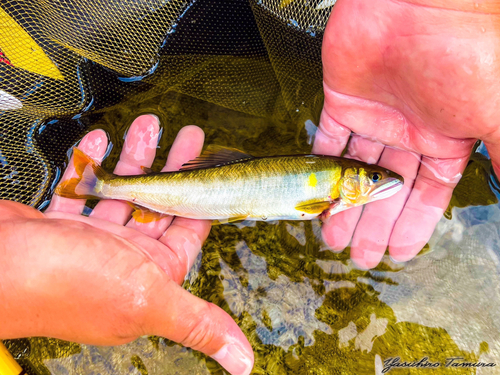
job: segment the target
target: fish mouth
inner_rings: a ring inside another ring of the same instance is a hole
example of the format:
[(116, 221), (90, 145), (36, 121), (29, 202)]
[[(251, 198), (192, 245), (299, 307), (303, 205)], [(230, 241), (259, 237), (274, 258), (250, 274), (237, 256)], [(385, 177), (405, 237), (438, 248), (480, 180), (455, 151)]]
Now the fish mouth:
[(395, 194), (402, 189), (404, 183), (400, 180), (395, 178), (389, 181), (385, 181), (379, 186), (377, 186), (371, 195), (371, 201), (383, 199), (387, 198)]

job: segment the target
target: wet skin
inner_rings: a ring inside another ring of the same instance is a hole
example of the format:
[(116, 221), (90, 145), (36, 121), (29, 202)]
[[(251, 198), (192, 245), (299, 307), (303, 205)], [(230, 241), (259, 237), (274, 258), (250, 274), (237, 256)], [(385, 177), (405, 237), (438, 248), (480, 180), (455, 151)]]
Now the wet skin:
[(478, 2), (458, 0), (421, 1), (353, 0), (339, 0), (334, 8), (325, 33), (323, 51), (325, 101), (313, 152), (339, 155), (354, 132), (346, 156), (381, 165), (402, 175), (406, 181), (403, 190), (391, 198), (337, 214), (323, 226), (323, 238), (332, 249), (341, 251), (351, 242), (351, 259), (361, 268), (372, 268), (378, 264), (388, 245), (391, 257), (397, 261), (408, 261), (418, 253), (429, 239), (448, 204), (453, 190), (465, 168), (472, 147), (477, 139), (484, 141), (492, 160), (496, 176), (500, 175), (500, 26), (500, 5), (492, 1)]
[[(179, 286), (194, 262), (210, 230), (211, 223), (207, 221), (168, 217), (154, 223), (142, 224), (131, 218), (131, 207), (124, 202), (114, 201), (100, 201), (89, 217), (81, 216), (85, 202), (54, 196), (45, 214), (22, 204), (0, 200), (0, 302), (0, 319), (10, 324), (0, 324), (0, 339), (33, 336), (48, 336), (77, 342), (100, 345), (120, 345), (147, 334), (163, 336), (212, 356), (233, 374), (248, 374), (254, 361), (250, 344), (232, 318), (221, 309), (190, 294)], [(150, 167), (155, 157), (159, 128), (158, 119), (153, 116), (141, 116), (131, 125), (122, 152), (114, 173), (122, 175), (143, 173), (140, 166)], [(180, 131), (170, 151), (164, 171), (177, 170), (184, 163), (198, 156), (203, 144), (204, 133), (196, 126), (187, 126)], [(107, 137), (103, 131), (97, 130), (86, 135), (78, 147), (97, 160), (103, 159), (107, 146)], [(76, 173), (71, 162), (62, 179), (74, 177)]]

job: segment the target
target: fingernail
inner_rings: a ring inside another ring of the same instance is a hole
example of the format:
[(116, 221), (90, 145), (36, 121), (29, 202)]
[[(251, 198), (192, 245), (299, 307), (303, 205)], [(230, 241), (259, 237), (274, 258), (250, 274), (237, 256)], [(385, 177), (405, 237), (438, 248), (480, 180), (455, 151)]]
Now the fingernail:
[(377, 266), (380, 262), (383, 256), (383, 251), (373, 251), (366, 249), (366, 250), (353, 252), (351, 249), (351, 259), (356, 266), (358, 268), (362, 270), (368, 270), (373, 268)]
[(372, 268), (373, 268), (368, 265), (364, 259), (360, 258), (352, 258), (351, 256), (351, 260), (356, 268), (363, 271), (366, 271)]
[(101, 158), (104, 154), (107, 147), (107, 137), (106, 133), (102, 130), (98, 129), (86, 134), (80, 142), (77, 147), (93, 158)]
[(150, 116), (156, 119), (157, 123), (160, 124), (160, 119), (157, 115), (153, 114), (148, 114), (148, 116)]
[(253, 367), (253, 359), (248, 355), (246, 351), (241, 348), (239, 344), (225, 344), (219, 351), (213, 355), (211, 357), (217, 361), (221, 365), (229, 372), (233, 375), (249, 375)]
[(158, 116), (152, 114), (148, 114), (146, 115), (142, 115), (137, 118), (134, 122), (141, 130), (147, 130), (155, 135), (157, 135), (159, 131), (159, 120)]
[(394, 263), (397, 264), (401, 264), (406, 262), (404, 261), (402, 261), (394, 259), (392, 256), (389, 256), (390, 260)]

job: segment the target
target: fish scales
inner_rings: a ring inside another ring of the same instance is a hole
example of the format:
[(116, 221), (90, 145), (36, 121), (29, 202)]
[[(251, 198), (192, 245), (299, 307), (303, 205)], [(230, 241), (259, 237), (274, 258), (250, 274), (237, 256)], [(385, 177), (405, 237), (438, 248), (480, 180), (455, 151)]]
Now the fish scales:
[[(250, 219), (269, 219), (282, 218), (299, 219), (305, 217), (295, 208), (299, 202), (314, 200), (323, 201), (331, 195), (332, 187), (341, 177), (341, 165), (333, 159), (324, 159), (315, 157), (293, 156), (289, 157), (259, 158), (214, 168), (184, 171), (175, 173), (153, 174), (147, 176), (117, 177), (103, 184), (102, 195), (107, 198), (128, 200), (152, 210), (186, 217), (212, 219), (235, 217), (246, 217)], [(313, 187), (310, 183), (312, 173), (316, 181)]]

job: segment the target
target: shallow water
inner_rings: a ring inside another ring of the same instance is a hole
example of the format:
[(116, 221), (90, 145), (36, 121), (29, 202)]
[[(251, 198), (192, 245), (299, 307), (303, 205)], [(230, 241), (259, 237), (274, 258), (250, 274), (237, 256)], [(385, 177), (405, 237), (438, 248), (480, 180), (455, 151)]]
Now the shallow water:
[[(489, 161), (478, 153), (472, 159), (464, 178), (455, 192), (450, 209), (440, 222), (426, 249), (414, 261), (396, 265), (386, 256), (375, 270), (361, 271), (354, 268), (348, 252), (333, 253), (321, 242), (320, 222), (260, 222), (215, 226), (184, 286), (193, 293), (224, 308), (237, 322), (251, 342), (256, 355), (254, 374), (381, 374), (383, 360), (394, 357), (409, 361), (428, 357), (428, 361), (443, 363), (432, 373), (481, 374), (500, 373), (500, 206), (497, 202), (498, 191), (489, 179)], [(116, 162), (126, 130), (137, 113), (152, 112), (158, 114), (164, 127), (155, 167), (160, 167), (177, 132), (182, 126), (195, 123), (201, 126), (207, 134), (206, 142), (240, 148), (256, 155), (307, 153), (310, 149), (310, 136), (306, 128), (286, 119), (268, 119), (238, 112), (180, 94), (170, 93), (154, 106), (146, 99), (132, 110), (126, 105), (110, 110), (93, 127), (108, 130), (113, 147), (104, 164), (110, 170)], [(8, 341), (7, 345), (33, 373), (44, 374), (221, 374), (225, 373), (213, 360), (162, 338), (144, 337), (130, 344), (112, 348), (70, 344), (56, 340), (36, 338)], [(444, 368), (444, 364), (449, 357), (460, 357), (469, 362), (496, 362), (499, 366), (485, 369)], [(416, 373), (422, 369), (391, 370), (398, 373)], [(195, 108), (188, 115), (185, 108)], [(116, 128), (117, 118), (123, 126)], [(314, 125), (309, 121), (309, 132)]]

